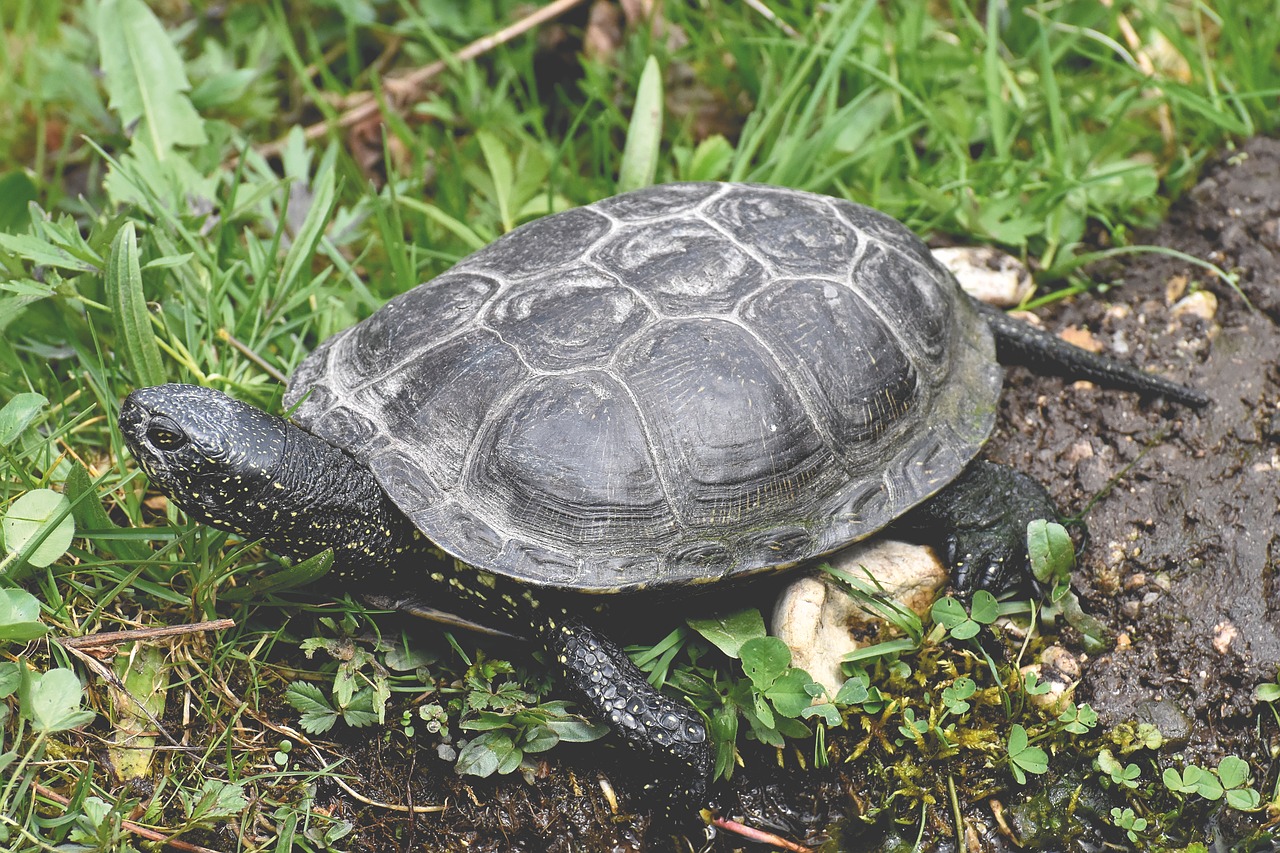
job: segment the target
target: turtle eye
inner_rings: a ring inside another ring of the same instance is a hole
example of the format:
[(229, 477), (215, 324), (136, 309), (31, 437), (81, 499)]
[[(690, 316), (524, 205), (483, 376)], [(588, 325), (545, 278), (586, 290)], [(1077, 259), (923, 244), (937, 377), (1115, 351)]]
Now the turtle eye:
[(159, 425), (152, 425), (147, 432), (147, 439), (154, 448), (164, 451), (172, 451), (177, 450), (184, 446), (188, 440), (186, 436), (179, 431)]

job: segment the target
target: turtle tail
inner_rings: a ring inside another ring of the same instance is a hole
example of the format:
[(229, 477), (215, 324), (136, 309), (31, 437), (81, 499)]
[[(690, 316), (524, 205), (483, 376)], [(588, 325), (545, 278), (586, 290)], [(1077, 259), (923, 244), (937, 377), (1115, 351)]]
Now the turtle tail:
[(1009, 316), (1003, 311), (970, 298), (971, 303), (988, 324), (996, 339), (998, 360), (1003, 364), (1012, 363), (1022, 364), (1042, 372), (1050, 372), (1076, 379), (1086, 379), (1106, 386), (1166, 397), (1188, 407), (1203, 408), (1211, 399), (1201, 391), (1147, 372), (1133, 365), (1091, 352), (1068, 343), (1055, 335)]

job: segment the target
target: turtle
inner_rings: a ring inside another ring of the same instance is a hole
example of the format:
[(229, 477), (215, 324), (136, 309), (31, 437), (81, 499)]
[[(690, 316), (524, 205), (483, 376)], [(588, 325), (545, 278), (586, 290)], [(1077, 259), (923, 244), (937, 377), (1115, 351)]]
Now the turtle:
[(943, 545), (959, 591), (1005, 588), (1023, 576), (1027, 521), (1058, 516), (1044, 488), (1028, 476), (978, 458), (995, 422), (1005, 360), (1014, 357), (1198, 407), (1208, 400), (1201, 392), (1084, 350), (972, 300), (909, 228), (871, 207), (795, 189), (751, 184), (702, 182), (667, 184), (636, 190), (525, 223), (317, 346), (294, 371), (284, 396), (291, 422), (206, 387), (172, 384), (134, 390), (123, 402), (118, 420), (126, 443), (154, 486), (194, 518), (299, 560), (332, 548), (335, 563), (325, 581), (337, 589), (389, 594), (407, 611), (424, 605), (531, 639), (549, 648), (574, 696), (673, 779), (679, 796), (705, 793), (712, 762), (706, 726), (694, 708), (656, 691), (582, 604), (583, 595), (679, 590), (805, 565), (905, 518)]

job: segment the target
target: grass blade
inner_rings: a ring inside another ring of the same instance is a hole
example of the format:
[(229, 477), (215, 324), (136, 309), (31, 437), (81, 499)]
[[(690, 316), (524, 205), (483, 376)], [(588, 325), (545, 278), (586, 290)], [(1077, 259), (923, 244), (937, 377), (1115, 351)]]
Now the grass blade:
[(288, 294), (305, 271), (309, 270), (336, 202), (335, 153), (332, 148), (326, 154), (317, 170), (306, 216), (286, 254), (280, 278), (278, 294)]
[(497, 205), (504, 232), (515, 228), (512, 213), (512, 199), (515, 180), (515, 172), (510, 156), (499, 140), (491, 133), (482, 130), (477, 132), (476, 138), (480, 146), (493, 183), (494, 199)]
[(624, 192), (648, 186), (654, 182), (661, 142), (663, 121), (663, 87), (661, 69), (655, 57), (649, 56), (641, 76), (618, 177), (618, 192)]
[(986, 93), (988, 117), (991, 128), (991, 135), (997, 154), (997, 159), (1003, 161), (1008, 159), (1010, 150), (1008, 131), (1008, 118), (1003, 90), (1001, 70), (999, 17), (1004, 5), (997, 3), (988, 4), (986, 26), (986, 43), (983, 66), (984, 82)]
[(165, 380), (165, 373), (158, 345), (152, 327), (142, 281), (134, 223), (126, 222), (114, 238), (107, 269), (106, 286), (115, 324), (119, 331), (125, 364), (138, 386), (161, 385)]

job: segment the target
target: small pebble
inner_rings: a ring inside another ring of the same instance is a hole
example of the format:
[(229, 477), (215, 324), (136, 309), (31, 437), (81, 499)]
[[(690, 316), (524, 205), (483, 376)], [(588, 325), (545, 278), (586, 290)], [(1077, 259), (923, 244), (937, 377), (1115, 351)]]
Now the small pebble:
[(1055, 644), (1043, 649), (1039, 662), (1022, 667), (1021, 671), (1025, 675), (1033, 671), (1040, 682), (1049, 686), (1048, 692), (1028, 697), (1030, 702), (1037, 707), (1055, 713), (1061, 713), (1072, 700), (1081, 675), (1080, 664), (1076, 657), (1063, 647)]
[(1086, 440), (1079, 440), (1071, 445), (1063, 455), (1063, 460), (1069, 464), (1074, 466), (1083, 460), (1093, 458), (1094, 452), (1091, 444)]
[(1125, 556), (1124, 548), (1120, 543), (1112, 541), (1108, 543), (1107, 549), (1108, 551), (1108, 564), (1113, 567), (1118, 565), (1124, 560)]
[(1213, 322), (1218, 309), (1218, 301), (1216, 295), (1209, 291), (1201, 290), (1187, 295), (1174, 304), (1171, 311), (1174, 317), (1180, 317), (1191, 316), (1199, 318), (1206, 322)]
[(1221, 655), (1226, 655), (1232, 642), (1239, 636), (1239, 630), (1229, 620), (1225, 620), (1214, 626), (1214, 635), (1212, 641), (1213, 648)]

